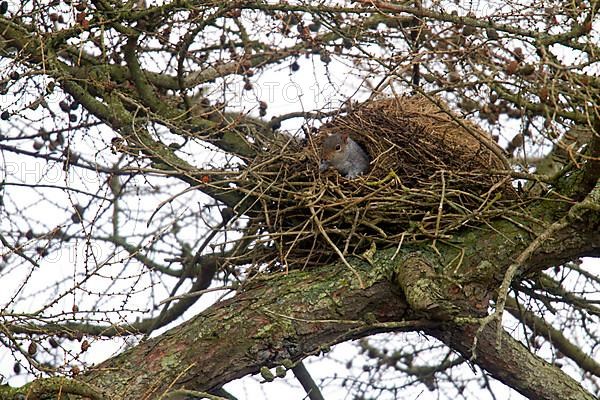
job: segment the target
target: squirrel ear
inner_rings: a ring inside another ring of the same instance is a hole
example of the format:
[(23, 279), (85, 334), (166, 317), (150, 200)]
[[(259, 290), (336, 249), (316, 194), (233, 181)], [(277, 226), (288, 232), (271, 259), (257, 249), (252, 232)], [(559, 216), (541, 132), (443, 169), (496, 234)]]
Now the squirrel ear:
[(347, 143), (348, 139), (349, 136), (347, 132), (345, 132), (341, 134), (342, 141), (345, 143)]

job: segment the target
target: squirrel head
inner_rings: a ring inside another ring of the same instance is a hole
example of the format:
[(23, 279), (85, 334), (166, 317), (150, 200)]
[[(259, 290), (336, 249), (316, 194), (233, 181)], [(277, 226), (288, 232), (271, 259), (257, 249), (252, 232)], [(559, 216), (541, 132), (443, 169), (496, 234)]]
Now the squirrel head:
[(323, 142), (321, 148), (321, 159), (325, 161), (331, 161), (343, 156), (346, 148), (348, 144), (349, 137), (347, 133), (335, 133), (326, 137)]

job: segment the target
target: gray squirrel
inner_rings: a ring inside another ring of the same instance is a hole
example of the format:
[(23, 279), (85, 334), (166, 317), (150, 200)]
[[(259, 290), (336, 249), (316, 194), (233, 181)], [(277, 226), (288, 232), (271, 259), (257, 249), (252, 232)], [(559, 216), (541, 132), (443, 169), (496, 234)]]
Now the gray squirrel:
[(321, 148), (321, 162), (319, 168), (320, 171), (324, 171), (331, 166), (346, 177), (350, 179), (355, 178), (365, 172), (369, 167), (369, 157), (360, 145), (350, 138), (347, 133), (336, 133), (326, 137), (323, 142)]

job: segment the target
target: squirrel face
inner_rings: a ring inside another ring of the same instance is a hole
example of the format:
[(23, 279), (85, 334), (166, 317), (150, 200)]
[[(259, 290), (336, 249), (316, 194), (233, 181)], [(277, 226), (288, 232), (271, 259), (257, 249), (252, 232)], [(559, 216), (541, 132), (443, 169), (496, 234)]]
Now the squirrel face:
[(330, 166), (332, 166), (347, 178), (354, 178), (367, 170), (369, 166), (369, 157), (362, 148), (345, 133), (335, 133), (325, 138), (322, 144), (321, 151), (321, 158), (320, 171), (323, 171)]
[(331, 163), (335, 164), (336, 161), (342, 161), (345, 157), (347, 152), (345, 151), (348, 145), (348, 141), (349, 139), (348, 134), (333, 134), (325, 138), (322, 145), (321, 152), (321, 157), (322, 161), (327, 161)]

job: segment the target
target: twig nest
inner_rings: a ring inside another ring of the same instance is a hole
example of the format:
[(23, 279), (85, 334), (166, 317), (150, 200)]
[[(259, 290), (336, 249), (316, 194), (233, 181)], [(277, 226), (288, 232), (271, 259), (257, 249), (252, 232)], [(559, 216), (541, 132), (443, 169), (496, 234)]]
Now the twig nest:
[[(378, 99), (361, 104), (346, 114), (337, 116), (308, 138), (308, 146), (302, 151), (295, 142), (273, 143), (272, 150), (256, 160), (247, 170), (253, 177), (252, 190), (258, 202), (247, 229), (248, 235), (257, 235), (262, 246), (255, 246), (256, 261), (277, 268), (302, 267), (330, 262), (339, 255), (361, 252), (375, 242), (381, 247), (437, 238), (449, 238), (454, 231), (466, 225), (475, 225), (497, 217), (506, 200), (512, 202), (517, 199), (502, 151), (481, 129), (449, 112), (442, 102), (417, 96)], [(366, 174), (355, 179), (345, 179), (335, 170), (319, 172), (320, 153), (319, 148), (324, 138), (333, 133), (347, 133), (370, 155), (371, 165)]]

